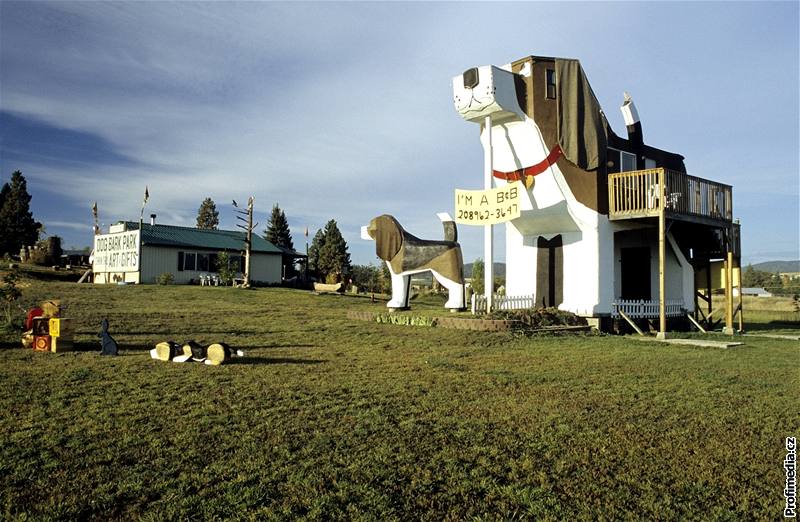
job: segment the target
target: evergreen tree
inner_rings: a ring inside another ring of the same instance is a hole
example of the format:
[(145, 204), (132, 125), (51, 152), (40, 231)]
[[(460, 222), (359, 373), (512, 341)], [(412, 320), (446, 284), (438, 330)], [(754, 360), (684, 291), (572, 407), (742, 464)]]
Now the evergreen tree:
[[(272, 209), (267, 228), (264, 232), (265, 239), (275, 245), (281, 248), (293, 251), (294, 247), (285, 213), (280, 208), (277, 202)], [(284, 255), (282, 263), (284, 277), (290, 278), (295, 274), (294, 259), (289, 256)]]
[(485, 289), (484, 280), (484, 264), (483, 260), (479, 258), (474, 261), (472, 267), (471, 286), (475, 294), (483, 294)]
[(201, 229), (205, 229), (216, 230), (219, 224), (219, 213), (213, 200), (209, 196), (203, 200), (199, 208), (196, 223), (196, 228)]
[(322, 246), (319, 250), (318, 270), (325, 279), (325, 281), (330, 283), (343, 281), (345, 275), (349, 273), (350, 267), (350, 256), (347, 250), (347, 245), (337, 226), (336, 221), (332, 219), (326, 225), (324, 232), (324, 242)]
[(38, 238), (41, 224), (35, 221), (30, 210), (31, 197), (28, 192), (26, 180), (20, 171), (15, 171), (12, 175), (10, 182), (5, 184), (0, 192), (2, 200), (2, 206), (0, 210), (0, 254), (7, 253), (14, 255), (19, 253), (21, 246), (33, 246)]
[(324, 230), (320, 229), (316, 233), (309, 248), (308, 255), (308, 269), (310, 274), (319, 276), (319, 260), (320, 250), (325, 242), (325, 234)]
[(267, 229), (264, 232), (265, 239), (275, 245), (285, 249), (294, 250), (293, 242), (285, 214), (277, 203), (273, 206)]

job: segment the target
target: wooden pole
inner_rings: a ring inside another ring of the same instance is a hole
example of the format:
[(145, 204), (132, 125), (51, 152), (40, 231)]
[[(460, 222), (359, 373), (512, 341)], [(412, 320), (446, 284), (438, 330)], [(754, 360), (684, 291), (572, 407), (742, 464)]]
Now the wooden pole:
[(657, 336), (660, 340), (666, 338), (666, 314), (665, 291), (665, 235), (666, 231), (665, 206), (665, 202), (666, 192), (664, 171), (662, 168), (659, 173), (659, 188), (660, 192), (659, 203), (659, 222), (658, 224), (659, 236), (659, 330)]
[(742, 277), (741, 263), (739, 260), (738, 267), (738, 275), (737, 279), (739, 292), (739, 301), (738, 305), (739, 313), (739, 333), (744, 333), (743, 308), (743, 300)]
[(248, 200), (248, 224), (246, 234), (245, 270), (243, 286), (245, 287), (249, 287), (250, 275), (250, 259), (252, 240), (253, 218), (253, 207), (254, 199), (251, 195)]
[(729, 246), (725, 263), (725, 278), (726, 282), (725, 305), (725, 326), (722, 332), (730, 335), (734, 335), (733, 322), (733, 253)]
[[(709, 322), (713, 310), (712, 283), (712, 276), (711, 272), (712, 268), (711, 262), (709, 257), (706, 262), (706, 279), (707, 295), (708, 299), (707, 304), (707, 314), (709, 318)], [(710, 326), (710, 323), (707, 323), (707, 326)]]

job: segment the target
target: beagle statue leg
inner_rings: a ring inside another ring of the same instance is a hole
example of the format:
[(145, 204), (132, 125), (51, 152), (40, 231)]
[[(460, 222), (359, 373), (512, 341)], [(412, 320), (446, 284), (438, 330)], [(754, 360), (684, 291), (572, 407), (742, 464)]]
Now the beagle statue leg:
[(464, 284), (445, 277), (440, 274), (435, 270), (431, 270), (431, 272), (438, 282), (448, 290), (448, 299), (443, 307), (454, 310), (462, 310), (466, 308), (465, 299), (465, 289)]
[(391, 264), (387, 263), (391, 275), (392, 293), (392, 298), (387, 304), (387, 308), (398, 309), (405, 309), (409, 308), (410, 290), (410, 275), (396, 274), (392, 269)]

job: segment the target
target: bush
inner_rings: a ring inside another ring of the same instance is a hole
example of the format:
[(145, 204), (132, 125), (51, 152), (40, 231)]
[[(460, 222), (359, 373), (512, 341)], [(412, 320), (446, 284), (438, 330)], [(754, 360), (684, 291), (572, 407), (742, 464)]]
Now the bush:
[(174, 277), (172, 273), (168, 272), (164, 272), (157, 277), (157, 283), (160, 285), (169, 285), (173, 283), (174, 279)]
[(2, 314), (0, 317), (0, 328), (7, 331), (17, 330), (20, 325), (18, 320), (17, 307), (16, 301), (21, 297), (22, 293), (17, 285), (19, 274), (17, 270), (12, 270), (6, 273), (0, 286), (0, 310)]
[(224, 252), (220, 252), (217, 256), (216, 268), (223, 285), (228, 286), (232, 285), (233, 281), (236, 276), (237, 272), (231, 265), (230, 257), (228, 253)]
[(500, 311), (496, 311), (489, 314), (488, 318), (492, 319), (515, 320), (520, 321), (524, 329), (535, 329), (554, 326), (584, 326), (588, 325), (586, 319), (567, 311), (563, 311), (553, 307), (541, 308), (521, 310)]
[(421, 316), (402, 315), (390, 314), (376, 314), (375, 319), (376, 323), (410, 326), (419, 326), (432, 327), (436, 326), (436, 319), (431, 317)]

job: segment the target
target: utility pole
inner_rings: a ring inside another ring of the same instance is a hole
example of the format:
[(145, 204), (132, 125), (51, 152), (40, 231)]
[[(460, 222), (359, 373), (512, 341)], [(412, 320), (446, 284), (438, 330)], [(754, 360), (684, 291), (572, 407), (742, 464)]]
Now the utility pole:
[[(247, 210), (239, 210), (235, 201), (233, 202), (235, 207), (237, 208), (236, 212), (241, 215), (236, 218), (246, 223), (246, 225), (240, 224), (236, 226), (246, 231), (245, 245), (245, 263), (244, 280), (242, 284), (242, 288), (248, 288), (250, 285), (250, 260), (252, 241), (252, 232), (254, 228), (258, 226), (259, 223), (253, 224), (253, 211), (254, 197), (250, 196), (248, 199), (248, 203)], [(246, 219), (241, 216), (247, 216)]]

